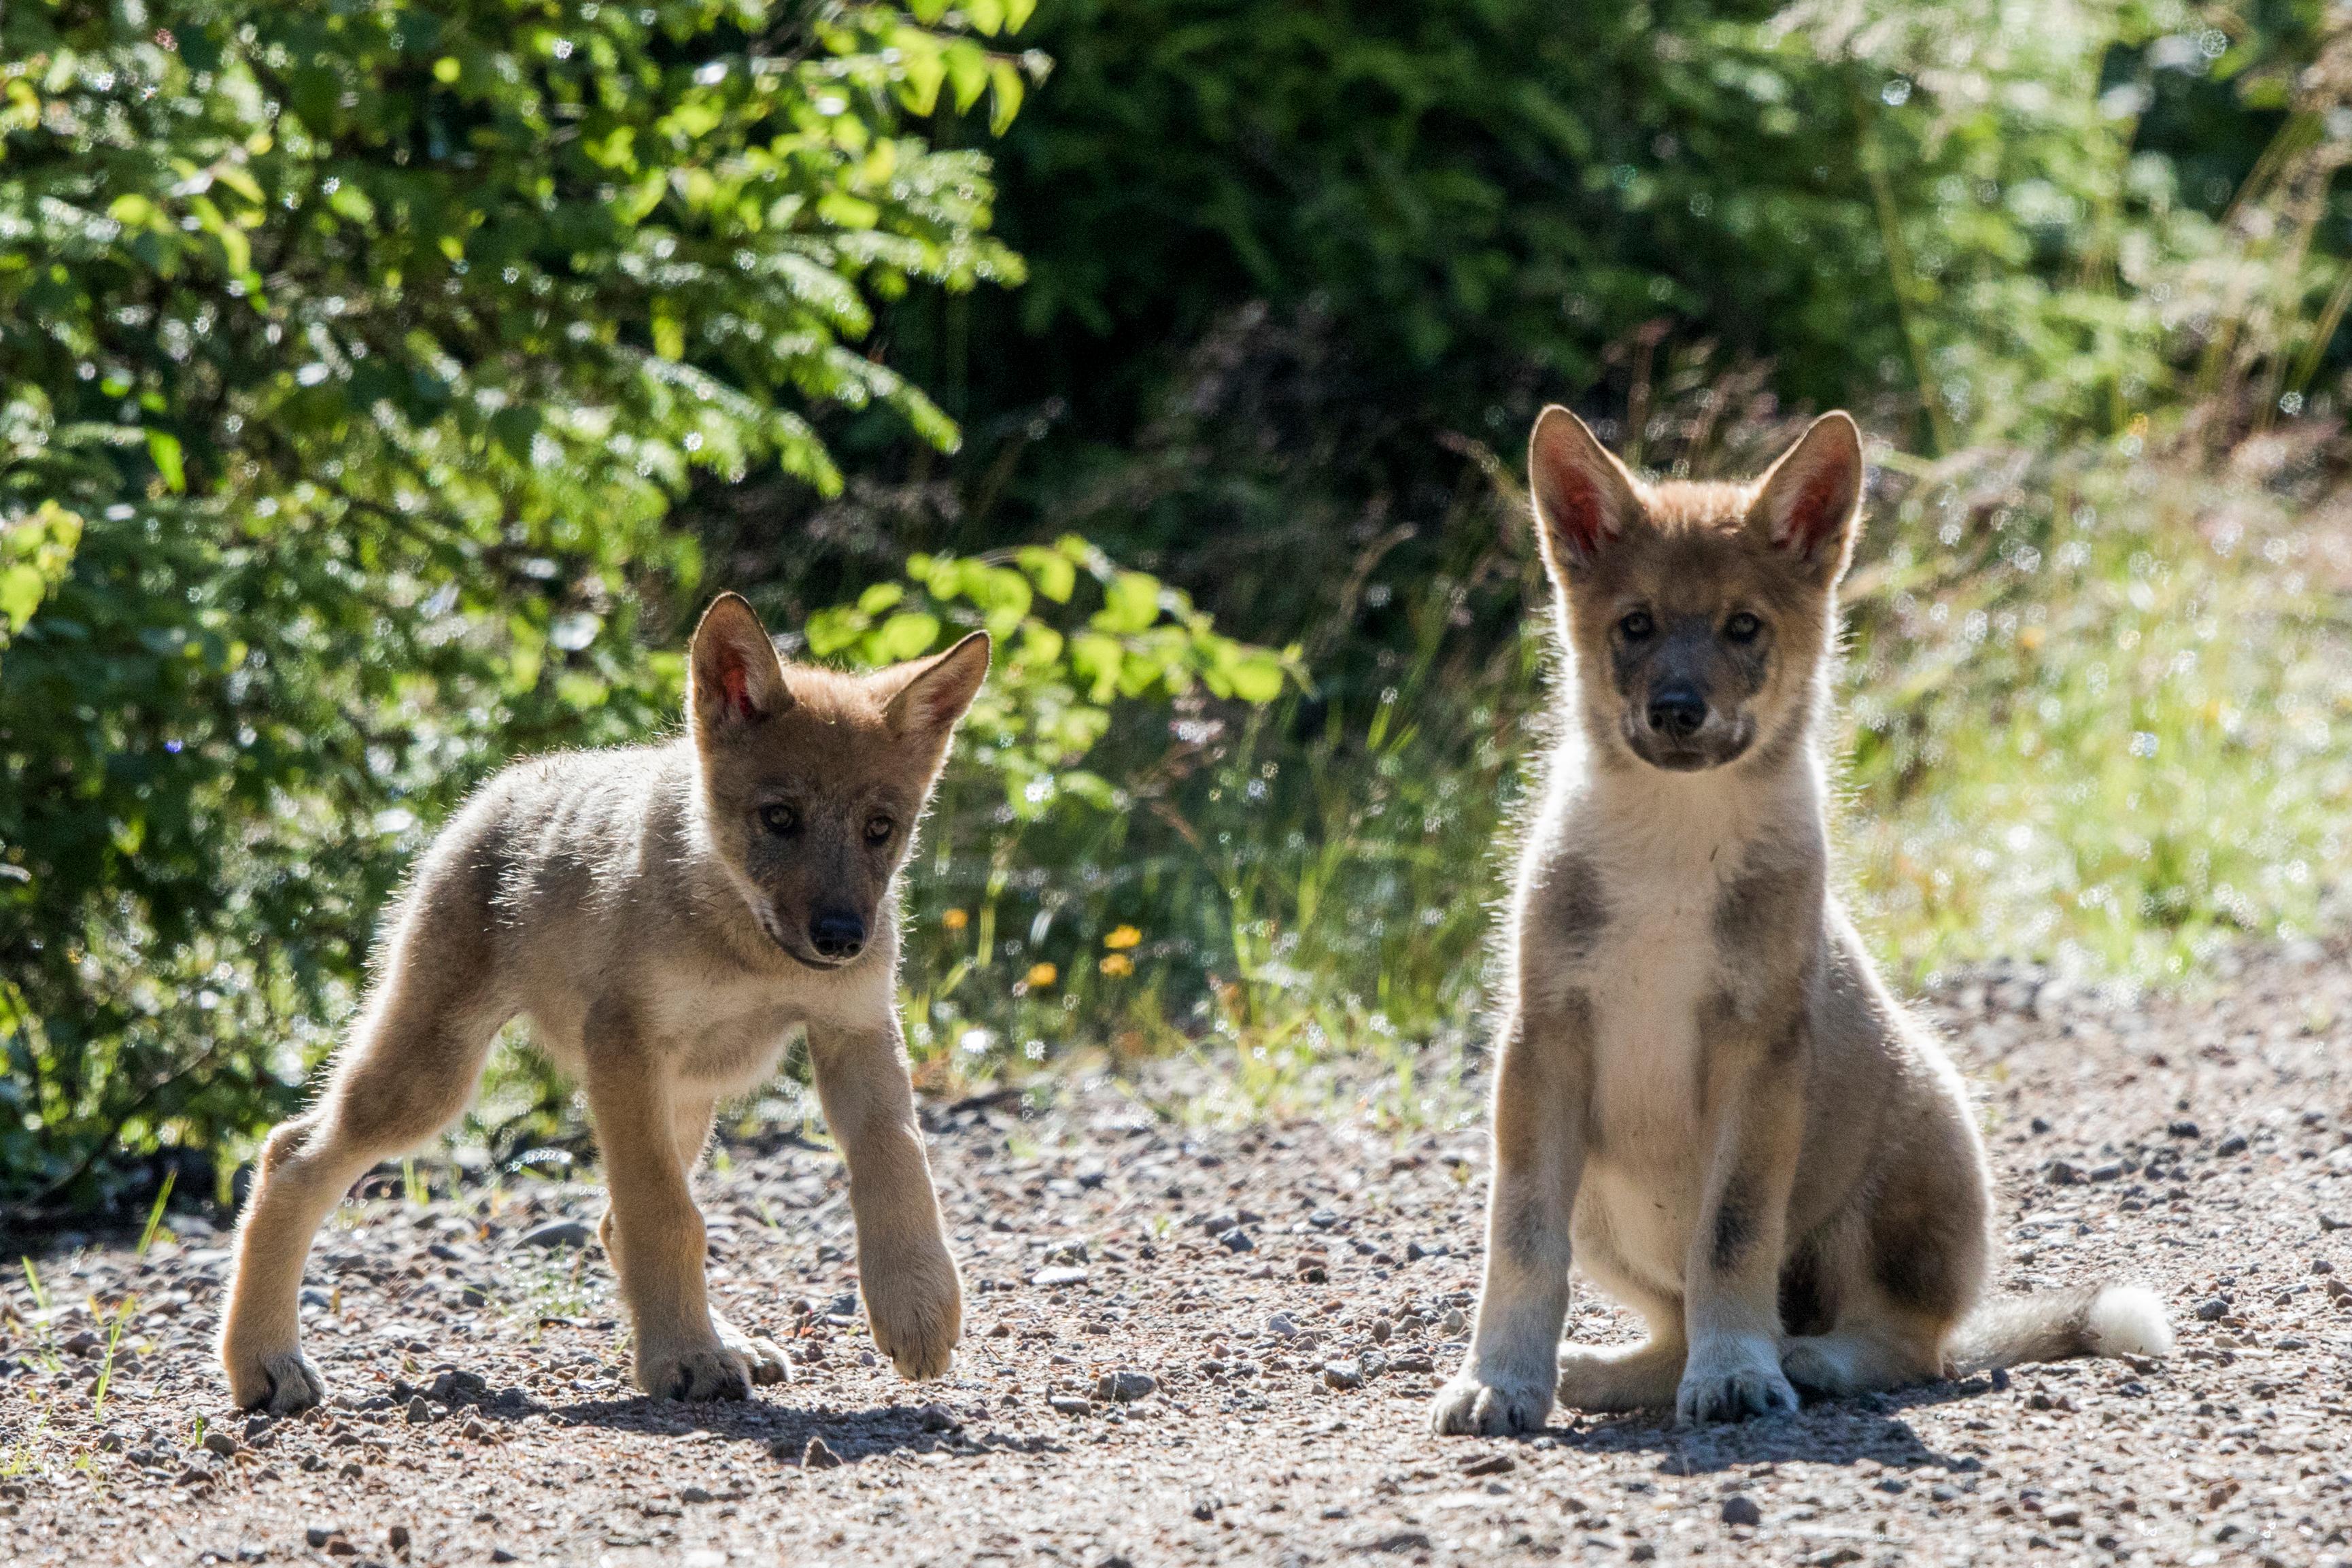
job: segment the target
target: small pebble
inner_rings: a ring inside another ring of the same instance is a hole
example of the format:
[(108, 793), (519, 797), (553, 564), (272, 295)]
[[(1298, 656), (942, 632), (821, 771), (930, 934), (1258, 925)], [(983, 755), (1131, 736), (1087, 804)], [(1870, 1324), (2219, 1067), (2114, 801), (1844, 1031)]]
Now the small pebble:
[(1357, 1363), (1350, 1361), (1335, 1361), (1326, 1364), (1321, 1370), (1321, 1381), (1328, 1387), (1340, 1392), (1360, 1388), (1364, 1381), (1362, 1370)]
[(843, 1462), (840, 1457), (825, 1444), (820, 1436), (811, 1435), (802, 1453), (801, 1461), (803, 1469), (814, 1469), (838, 1468)]
[(1725, 1523), (1735, 1526), (1757, 1527), (1762, 1523), (1761, 1507), (1752, 1499), (1743, 1494), (1736, 1494), (1725, 1499), (1720, 1509), (1721, 1519)]

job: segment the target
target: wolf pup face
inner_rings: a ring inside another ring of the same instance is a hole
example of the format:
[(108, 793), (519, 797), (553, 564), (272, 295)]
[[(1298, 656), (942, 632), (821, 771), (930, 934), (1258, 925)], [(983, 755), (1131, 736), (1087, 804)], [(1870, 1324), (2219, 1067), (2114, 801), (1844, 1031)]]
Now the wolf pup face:
[(1582, 719), (1599, 753), (1679, 773), (1717, 767), (1803, 732), (1815, 674), (1833, 635), (1835, 584), (1845, 571), (1856, 526), (1864, 467), (1858, 427), (1843, 411), (1823, 416), (1760, 479), (1747, 484), (1639, 481), (1567, 408), (1550, 406), (1537, 420), (1529, 449), (1530, 487), (1543, 555), (1560, 598), (1565, 633), (1575, 654)]
[(691, 640), (688, 704), (709, 833), (731, 878), (767, 935), (788, 955), (813, 968), (833, 969), (854, 962), (874, 940), (890, 882), (911, 846), (913, 829), (943, 762), (954, 726), (976, 694), (990, 665), (990, 638), (976, 632), (941, 654), (863, 675), (783, 664), (749, 603), (727, 593), (708, 608)]

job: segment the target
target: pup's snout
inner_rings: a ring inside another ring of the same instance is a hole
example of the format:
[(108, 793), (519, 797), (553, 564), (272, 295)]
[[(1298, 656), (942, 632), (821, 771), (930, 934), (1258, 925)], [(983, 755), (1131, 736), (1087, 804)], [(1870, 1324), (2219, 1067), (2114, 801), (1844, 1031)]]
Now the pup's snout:
[(1707, 702), (1696, 686), (1688, 682), (1675, 681), (1662, 686), (1652, 691), (1646, 712), (1647, 722), (1653, 732), (1675, 741), (1685, 741), (1696, 734), (1707, 720)]
[(831, 910), (819, 912), (812, 918), (809, 928), (809, 938), (814, 948), (824, 958), (840, 960), (854, 958), (862, 951), (866, 940), (866, 927), (862, 919), (851, 911)]

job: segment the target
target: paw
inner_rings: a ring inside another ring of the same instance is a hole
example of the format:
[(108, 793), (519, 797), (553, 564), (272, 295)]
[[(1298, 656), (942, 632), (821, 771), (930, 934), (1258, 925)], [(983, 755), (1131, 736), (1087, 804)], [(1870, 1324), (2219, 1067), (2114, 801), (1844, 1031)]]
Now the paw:
[(1467, 1371), (1450, 1382), (1436, 1394), (1431, 1407), (1431, 1428), (1434, 1435), (1509, 1436), (1540, 1430), (1547, 1421), (1555, 1395), (1550, 1379), (1484, 1381)]
[(1843, 1360), (1823, 1339), (1809, 1338), (1792, 1341), (1781, 1360), (1783, 1373), (1796, 1387), (1832, 1396), (1843, 1396), (1857, 1391), (1855, 1382)]
[(783, 1352), (772, 1341), (744, 1332), (724, 1319), (714, 1315), (713, 1322), (722, 1346), (743, 1361), (754, 1384), (766, 1385), (790, 1381), (791, 1365)]
[(861, 1286), (876, 1345), (889, 1357), (899, 1374), (908, 1381), (925, 1381), (948, 1373), (961, 1335), (961, 1288), (955, 1267), (943, 1247), (934, 1252), (904, 1259), (861, 1261)]
[(295, 1344), (262, 1353), (247, 1352), (232, 1344), (223, 1348), (223, 1359), (235, 1405), (241, 1410), (260, 1411), (274, 1415), (291, 1415), (324, 1403), (325, 1381), (316, 1367)]
[(1791, 1412), (1799, 1407), (1797, 1394), (1779, 1363), (1774, 1347), (1765, 1341), (1695, 1348), (1676, 1395), (1676, 1424), (1684, 1426)]
[(640, 1347), (636, 1359), (635, 1377), (637, 1386), (648, 1396), (688, 1401), (740, 1400), (750, 1397), (753, 1374), (744, 1356), (715, 1340), (709, 1343)]

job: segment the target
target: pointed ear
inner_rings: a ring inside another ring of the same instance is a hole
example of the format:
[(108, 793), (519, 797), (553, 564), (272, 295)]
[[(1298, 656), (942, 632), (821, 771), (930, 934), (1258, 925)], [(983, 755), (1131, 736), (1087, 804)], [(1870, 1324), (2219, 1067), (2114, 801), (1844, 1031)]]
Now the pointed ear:
[(787, 710), (793, 702), (774, 646), (750, 604), (737, 594), (721, 594), (707, 609), (693, 636), (689, 652), (688, 713), (698, 735), (714, 734), (729, 727), (758, 723)]
[(1864, 464), (1860, 431), (1851, 416), (1839, 410), (1822, 416), (1763, 477), (1747, 525), (1772, 543), (1822, 572), (1832, 582), (1843, 574), (1856, 531)]
[(906, 735), (931, 733), (942, 741), (975, 698), (990, 667), (991, 639), (985, 632), (974, 632), (940, 654), (897, 667), (884, 678), (903, 682), (886, 708), (885, 718), (894, 734)]
[(1550, 405), (1540, 413), (1531, 435), (1529, 451), (1529, 488), (1545, 561), (1555, 576), (1587, 566), (1640, 512), (1641, 503), (1637, 483), (1621, 462), (1608, 452), (1580, 418), (1565, 407)]

